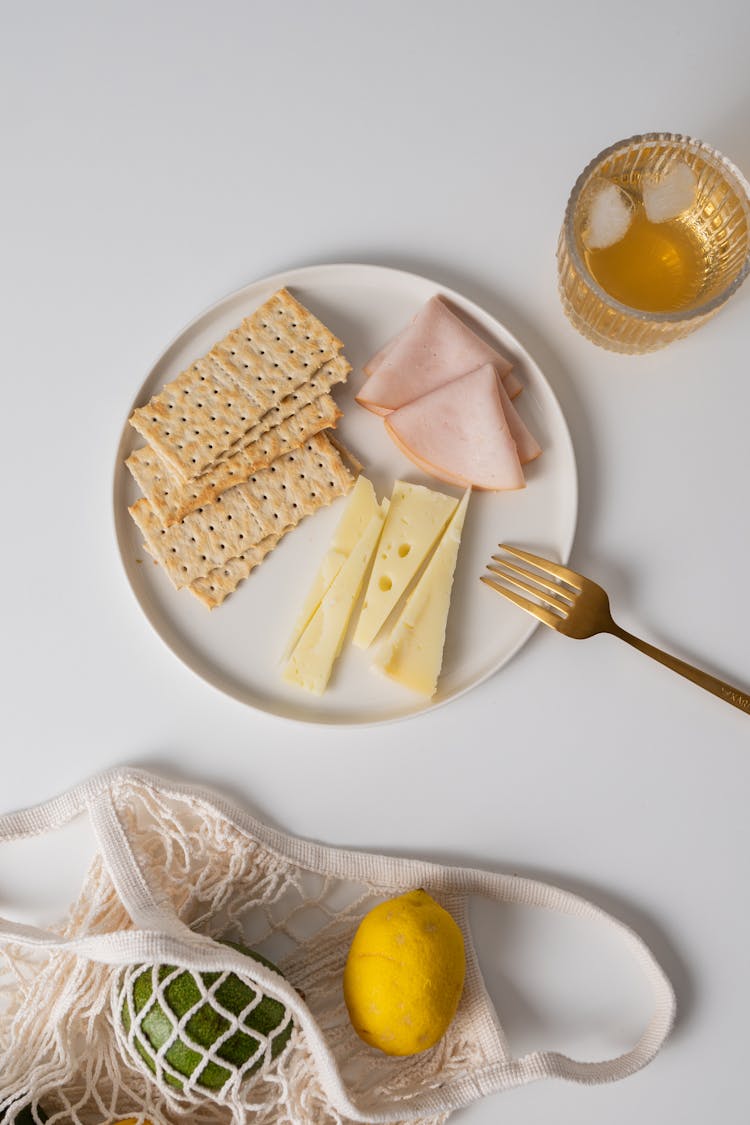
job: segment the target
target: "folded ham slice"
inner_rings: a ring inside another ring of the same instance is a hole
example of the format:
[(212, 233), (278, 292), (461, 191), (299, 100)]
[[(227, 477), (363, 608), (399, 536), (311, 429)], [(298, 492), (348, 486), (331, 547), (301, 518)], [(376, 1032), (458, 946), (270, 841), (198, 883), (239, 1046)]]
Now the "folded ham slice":
[(513, 398), (521, 389), (521, 384), (512, 371), (512, 365), (454, 314), (443, 300), (437, 296), (428, 300), (410, 324), (376, 354), (364, 368), (369, 377), (357, 397), (359, 403), (376, 413), (384, 415), (454, 379), (470, 372), (487, 363), (494, 365), (503, 380), (508, 394)]
[(403, 329), (394, 337), (387, 341), (375, 355), (364, 365), (363, 370), (366, 376), (371, 376), (378, 369), (394, 349), (395, 347), (399, 345), (413, 324), (414, 317), (407, 327)]
[(448, 483), (488, 490), (520, 489), (525, 486), (522, 461), (528, 461), (539, 455), (541, 449), (514, 408), (494, 367), (486, 365), (447, 383), (390, 413), (385, 420), (386, 429), (407, 457), (426, 472)]

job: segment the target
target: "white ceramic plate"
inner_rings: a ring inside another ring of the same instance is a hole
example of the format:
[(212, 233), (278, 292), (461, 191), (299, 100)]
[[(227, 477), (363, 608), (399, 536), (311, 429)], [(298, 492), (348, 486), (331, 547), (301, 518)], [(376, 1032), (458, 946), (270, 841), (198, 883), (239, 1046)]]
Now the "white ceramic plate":
[(328, 545), (345, 499), (303, 521), (221, 607), (210, 612), (186, 591), (176, 591), (143, 549), (141, 538), (126, 509), (140, 495), (123, 461), (142, 441), (126, 422), (117, 455), (114, 486), (114, 511), (117, 539), (126, 574), (139, 604), (160, 637), (187, 666), (218, 689), (258, 710), (299, 721), (329, 724), (369, 724), (412, 716), (456, 698), (501, 668), (529, 637), (536, 623), (477, 580), (499, 541), (508, 541), (566, 562), (572, 544), (577, 512), (577, 480), (571, 439), (557, 399), (535, 361), (501, 323), (460, 295), (425, 278), (392, 269), (363, 265), (325, 265), (286, 272), (254, 283), (223, 299), (187, 326), (153, 366), (132, 405), (140, 405), (283, 285), (287, 287), (343, 340), (353, 371), (346, 386), (334, 389), (343, 414), (337, 433), (363, 463), (380, 496), (389, 494), (394, 480), (399, 478), (461, 493), (426, 477), (392, 445), (379, 418), (358, 406), (353, 399), (363, 381), (362, 364), (435, 293), (443, 293), (515, 366), (525, 385), (517, 407), (544, 449), (543, 455), (527, 467), (527, 488), (513, 493), (475, 493), (470, 502), (456, 575), (439, 691), (431, 702), (408, 691), (372, 670), (369, 654), (346, 644), (326, 694), (319, 699), (282, 682), (279, 661), (306, 589)]

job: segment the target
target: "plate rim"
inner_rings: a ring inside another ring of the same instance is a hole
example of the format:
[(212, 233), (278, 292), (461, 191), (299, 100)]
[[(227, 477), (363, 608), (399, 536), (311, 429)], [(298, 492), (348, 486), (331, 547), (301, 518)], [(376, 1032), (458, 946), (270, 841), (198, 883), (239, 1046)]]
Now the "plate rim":
[(560, 432), (570, 466), (570, 493), (571, 519), (560, 555), (564, 566), (569, 560), (578, 526), (579, 502), (578, 468), (570, 430), (558, 396), (534, 356), (508, 327), (496, 316), (464, 294), (425, 275), (395, 267), (363, 262), (331, 262), (294, 267), (252, 280), (224, 295), (204, 308), (176, 332), (149, 366), (130, 402), (130, 406), (120, 433), (111, 480), (111, 518), (118, 558), (129, 590), (148, 623), (163, 645), (184, 667), (221, 695), (259, 715), (295, 726), (360, 730), (413, 720), (434, 712), (460, 699), (495, 675), (525, 646), (540, 623), (529, 615), (526, 629), (521, 632), (515, 644), (494, 664), (477, 678), (449, 696), (435, 701), (428, 699), (421, 705), (405, 713), (387, 715), (382, 718), (356, 719), (348, 718), (336, 719), (321, 713), (320, 717), (287, 714), (276, 708), (266, 708), (241, 696), (217, 676), (207, 675), (168, 642), (149, 607), (135, 590), (126, 565), (121, 529), (124, 518), (118, 507), (118, 492), (123, 462), (123, 451), (128, 433), (128, 420), (139, 401), (141, 391), (157, 367), (182, 338), (201, 322), (248, 290), (259, 286), (280, 287), (304, 284), (305, 275), (338, 272), (342, 270), (360, 270), (403, 279), (406, 283), (417, 283), (434, 287), (449, 300), (481, 320), (487, 318), (499, 326), (513, 344), (536, 368), (559, 416)]

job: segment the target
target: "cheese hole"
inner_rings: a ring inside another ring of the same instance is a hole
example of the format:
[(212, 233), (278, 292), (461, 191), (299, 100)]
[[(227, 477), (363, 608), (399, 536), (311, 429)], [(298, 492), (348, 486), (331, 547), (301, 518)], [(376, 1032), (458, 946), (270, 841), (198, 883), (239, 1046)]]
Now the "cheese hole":
[(398, 553), (399, 557), (404, 558), (408, 555), (411, 549), (411, 545), (407, 543), (402, 543), (398, 549)]
[(387, 592), (391, 590), (392, 586), (392, 581), (389, 577), (384, 575), (380, 578), (379, 583), (379, 587), (383, 592)]

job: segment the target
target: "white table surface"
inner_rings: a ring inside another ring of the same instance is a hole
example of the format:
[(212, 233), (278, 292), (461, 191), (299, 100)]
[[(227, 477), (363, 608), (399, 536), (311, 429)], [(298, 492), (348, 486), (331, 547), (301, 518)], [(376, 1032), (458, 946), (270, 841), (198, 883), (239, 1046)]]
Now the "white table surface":
[[(651, 357), (619, 357), (596, 348), (572, 331), (557, 302), (554, 249), (568, 190), (587, 160), (613, 140), (647, 130), (685, 131), (711, 142), (750, 173), (749, 7), (742, 2), (597, 5), (396, 2), (178, 3), (73, 3), (5, 6), (0, 52), (2, 386), (6, 401), (0, 454), (7, 506), (2, 543), (2, 809), (35, 803), (110, 765), (127, 763), (218, 787), (273, 824), (328, 843), (532, 874), (579, 891), (627, 921), (645, 937), (673, 980), (680, 1004), (676, 1031), (654, 1064), (628, 1081), (595, 1090), (547, 1082), (483, 1100), (455, 1115), (463, 1123), (592, 1123), (744, 1121), (750, 922), (748, 903), (750, 720), (609, 637), (578, 644), (539, 630), (507, 668), (465, 697), (430, 716), (378, 730), (305, 729), (254, 713), (204, 684), (178, 662), (152, 631), (124, 580), (114, 541), (110, 494), (116, 444), (130, 400), (162, 347), (202, 308), (248, 281), (294, 266), (354, 260), (411, 269), (463, 292), (503, 320), (538, 360), (560, 399), (573, 436), (580, 474), (580, 515), (572, 563), (607, 587), (621, 623), (746, 689), (750, 686), (750, 611), (747, 594), (750, 383), (748, 363), (749, 285), (699, 333)], [(648, 1010), (637, 976), (608, 938), (580, 927), (481, 904), (474, 917), (487, 983), (516, 1050), (550, 1045), (595, 1056), (624, 1050), (637, 1035)], [(84, 867), (88, 833), (78, 825), (56, 842), (13, 846), (0, 854), (0, 911), (41, 920), (72, 896)]]

